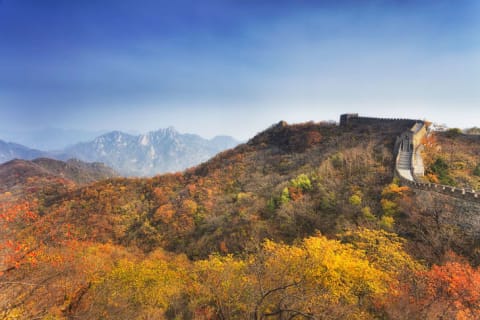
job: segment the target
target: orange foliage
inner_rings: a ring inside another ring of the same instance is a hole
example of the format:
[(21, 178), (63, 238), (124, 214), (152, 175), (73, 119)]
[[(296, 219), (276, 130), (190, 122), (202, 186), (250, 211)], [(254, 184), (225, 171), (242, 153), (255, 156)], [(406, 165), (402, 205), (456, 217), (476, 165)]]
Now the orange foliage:
[(14, 268), (18, 268), (23, 264), (35, 265), (37, 262), (37, 258), (40, 249), (36, 239), (30, 236), (19, 236), (18, 232), (29, 226), (37, 220), (39, 216), (36, 210), (38, 205), (37, 201), (12, 201), (3, 201), (0, 213), (0, 227), (2, 231), (0, 234), (0, 274), (7, 270)]
[(429, 181), (433, 183), (439, 184), (440, 182), (437, 175), (432, 173), (427, 173), (426, 178), (427, 176), (428, 181)]
[(169, 198), (172, 194), (172, 192), (170, 188), (164, 187), (158, 187), (154, 189), (154, 193), (157, 201), (159, 202), (157, 203), (163, 204), (167, 203), (169, 200)]
[(421, 302), (424, 305), (441, 304), (441, 308), (449, 310), (454, 315), (456, 319), (473, 319), (480, 314), (480, 269), (471, 267), (468, 263), (452, 262), (448, 262), (442, 266), (433, 266), (431, 270), (425, 272), (421, 275), (426, 283), (425, 290), (425, 300)]
[(229, 251), (225, 241), (221, 241), (219, 245), (219, 248), (220, 252), (224, 253), (222, 254), (227, 254)]
[(302, 198), (303, 196), (302, 190), (300, 188), (296, 187), (288, 187), (289, 196), (292, 201), (296, 201)]
[(160, 206), (156, 211), (154, 215), (154, 221), (160, 221), (164, 223), (170, 223), (175, 213), (175, 209), (171, 203), (167, 203), (167, 204)]
[(305, 137), (306, 145), (312, 145), (318, 143), (322, 140), (322, 135), (317, 131), (312, 130), (307, 132)]
[(388, 199), (396, 199), (396, 198), (404, 196), (406, 192), (410, 191), (410, 188), (407, 186), (400, 186), (394, 183), (390, 183), (387, 187), (386, 186), (382, 192), (382, 196)]
[(412, 317), (426, 319), (455, 319), (459, 320), (468, 319), (479, 319), (480, 309), (480, 268), (474, 268), (467, 262), (459, 261), (450, 261), (442, 265), (434, 265), (431, 269), (414, 273), (412, 279), (408, 282), (400, 283), (394, 295), (386, 298), (391, 299), (387, 305), (387, 311), (392, 319), (402, 319)]

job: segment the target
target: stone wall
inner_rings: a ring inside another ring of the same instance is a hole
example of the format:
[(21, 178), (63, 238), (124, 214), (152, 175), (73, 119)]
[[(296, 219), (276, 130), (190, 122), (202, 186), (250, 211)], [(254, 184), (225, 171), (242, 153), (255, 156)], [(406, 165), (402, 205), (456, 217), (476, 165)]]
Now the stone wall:
[(463, 199), (470, 201), (480, 202), (480, 196), (479, 192), (471, 189), (461, 188), (450, 186), (442, 185), (431, 183), (425, 183), (414, 181), (410, 181), (399, 176), (400, 180), (401, 180), (402, 184), (407, 185), (413, 188), (427, 191), (431, 191)]
[(389, 123), (394, 123), (398, 124), (403, 125), (407, 128), (411, 128), (415, 123), (419, 122), (419, 120), (399, 118), (384, 118), (364, 117), (360, 117), (355, 112), (351, 114), (342, 114), (340, 117), (340, 126), (363, 125), (375, 125)]

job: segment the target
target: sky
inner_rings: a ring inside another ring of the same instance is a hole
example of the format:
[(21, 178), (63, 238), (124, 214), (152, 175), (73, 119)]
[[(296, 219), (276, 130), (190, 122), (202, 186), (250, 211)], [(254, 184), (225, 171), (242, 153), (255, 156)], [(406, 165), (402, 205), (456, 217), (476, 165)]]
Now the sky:
[(480, 1), (472, 0), (361, 0), (170, 0), (41, 0), (0, 0), (0, 134), (15, 138), (12, 132), (33, 132), (50, 128), (96, 132), (114, 130), (145, 132), (171, 126), (182, 132), (196, 133), (208, 138), (222, 133), (244, 140), (280, 120), (291, 123), (307, 121), (338, 120), (340, 113), (353, 112), (368, 116), (399, 117), (426, 119), (453, 127), (480, 126)]

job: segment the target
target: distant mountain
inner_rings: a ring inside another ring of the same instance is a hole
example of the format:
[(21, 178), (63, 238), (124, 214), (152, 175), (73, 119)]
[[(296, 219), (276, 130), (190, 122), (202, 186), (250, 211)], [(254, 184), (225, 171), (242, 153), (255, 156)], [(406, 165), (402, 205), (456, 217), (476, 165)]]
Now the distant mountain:
[(24, 188), (31, 188), (40, 185), (43, 189), (46, 185), (59, 184), (68, 184), (81, 185), (109, 178), (118, 177), (118, 174), (112, 169), (101, 163), (86, 163), (79, 160), (73, 160), (63, 161), (45, 158), (38, 158), (32, 161), (15, 159), (7, 162), (0, 165), (0, 192), (8, 190), (16, 190)]
[(67, 148), (58, 157), (63, 159), (74, 158), (89, 162), (102, 162), (110, 166), (122, 174), (129, 176), (152, 176), (160, 173), (180, 171), (207, 160), (219, 152), (237, 145), (239, 141), (227, 136), (218, 136), (209, 140), (193, 134), (182, 134), (171, 127), (139, 135), (132, 135), (118, 131), (114, 131), (100, 136), (89, 142), (80, 143)]
[(7, 142), (0, 140), (0, 163), (6, 162), (10, 160), (17, 159), (15, 158), (29, 160), (44, 156), (46, 156), (46, 153), (42, 151), (34, 149), (31, 149), (25, 146), (19, 144)]
[(12, 141), (41, 150), (61, 150), (67, 146), (70, 146), (81, 141), (88, 141), (108, 131), (93, 131), (69, 129), (53, 128), (48, 128), (25, 130), (8, 130), (0, 128), (0, 137), (5, 140)]
[(19, 144), (5, 142), (0, 140), (0, 164), (15, 159), (30, 160), (41, 157), (47, 157), (65, 161), (73, 158), (88, 162), (101, 162), (113, 168), (121, 174), (128, 176), (150, 176), (162, 173), (180, 171), (199, 164), (220, 152), (238, 145), (238, 141), (228, 136), (217, 136), (209, 140), (194, 134), (182, 134), (172, 127), (138, 135), (133, 135), (118, 131), (106, 133), (88, 142), (78, 143), (55, 152), (47, 152), (29, 148)]

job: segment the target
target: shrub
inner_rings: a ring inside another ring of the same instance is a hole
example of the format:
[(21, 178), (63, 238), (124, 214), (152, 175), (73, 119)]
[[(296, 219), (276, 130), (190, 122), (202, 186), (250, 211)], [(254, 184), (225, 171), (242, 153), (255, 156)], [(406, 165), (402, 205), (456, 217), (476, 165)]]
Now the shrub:
[(446, 136), (450, 138), (456, 137), (457, 136), (461, 134), (462, 134), (462, 130), (458, 128), (451, 128), (446, 131)]
[(285, 187), (282, 191), (281, 196), (280, 194), (280, 199), (279, 199), (281, 204), (288, 203), (290, 200), (290, 196), (289, 191), (287, 187)]
[(480, 164), (478, 164), (475, 169), (474, 168), (473, 174), (477, 176), (480, 176)]
[(362, 198), (357, 194), (353, 194), (355, 195), (352, 195), (349, 199), (350, 204), (354, 206), (360, 206), (362, 202)]
[(393, 229), (394, 222), (394, 218), (390, 216), (382, 216), (381, 220), (380, 221), (380, 226), (384, 228), (384, 229), (391, 230)]
[(386, 199), (382, 199), (381, 201), (381, 205), (385, 215), (392, 216), (398, 213), (398, 205), (393, 201)]
[(438, 176), (438, 179), (441, 184), (450, 185), (454, 186), (455, 182), (453, 178), (449, 175), (449, 167), (445, 160), (439, 157), (435, 161), (430, 167), (430, 169), (434, 174)]
[(300, 175), (296, 177), (297, 178), (291, 180), (291, 185), (294, 187), (303, 191), (309, 191), (312, 189), (312, 185), (310, 180), (308, 176), (305, 174), (300, 174)]
[(343, 155), (339, 153), (337, 153), (331, 157), (331, 161), (332, 165), (335, 169), (339, 169), (342, 168), (344, 162)]
[(375, 214), (374, 216), (372, 213), (370, 207), (365, 207), (361, 210), (365, 219), (373, 221), (376, 220)]

